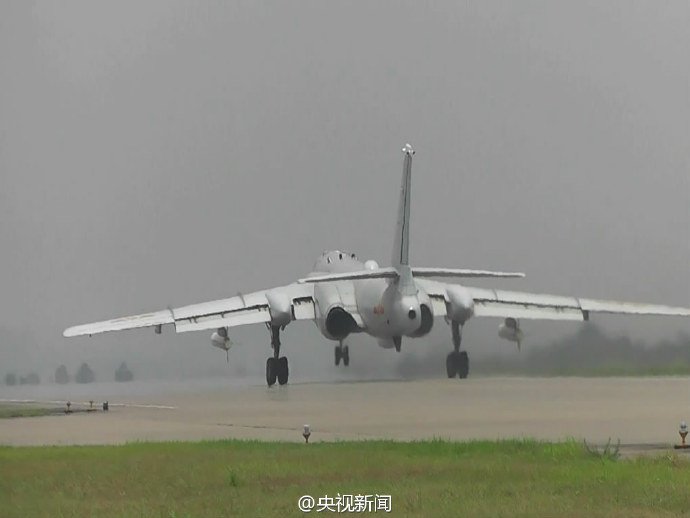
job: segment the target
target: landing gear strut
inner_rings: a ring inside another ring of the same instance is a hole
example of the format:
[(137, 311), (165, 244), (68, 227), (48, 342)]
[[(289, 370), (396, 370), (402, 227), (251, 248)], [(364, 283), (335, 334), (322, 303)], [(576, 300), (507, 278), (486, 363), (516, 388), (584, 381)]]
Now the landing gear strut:
[(343, 343), (340, 340), (340, 344), (334, 348), (335, 358), (335, 365), (338, 366), (342, 360), (344, 366), (348, 366), (350, 361), (349, 354), (349, 346), (341, 344)]
[(271, 346), (273, 350), (273, 356), (268, 358), (266, 362), (266, 380), (269, 387), (273, 386), (277, 380), (280, 385), (285, 385), (288, 381), (289, 374), (288, 361), (285, 356), (281, 357), (280, 354), (280, 327), (267, 324), (271, 333)]
[(454, 351), (448, 354), (446, 361), (446, 366), (448, 378), (453, 378), (457, 375), (461, 379), (467, 378), (469, 371), (469, 359), (466, 351), (460, 351), (462, 332), (462, 327), (458, 321), (452, 321), (452, 335)]

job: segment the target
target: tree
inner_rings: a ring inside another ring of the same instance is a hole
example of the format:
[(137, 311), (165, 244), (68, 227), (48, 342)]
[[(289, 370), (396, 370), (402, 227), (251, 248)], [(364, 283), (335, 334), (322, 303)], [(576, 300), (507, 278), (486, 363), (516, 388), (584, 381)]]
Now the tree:
[(7, 373), (5, 377), (5, 384), (9, 386), (16, 385), (17, 381), (16, 375), (13, 373)]
[(82, 363), (75, 376), (75, 381), (78, 383), (89, 383), (93, 382), (95, 378), (93, 372), (87, 363)]
[(122, 362), (118, 368), (115, 372), (115, 380), (119, 382), (125, 382), (133, 380), (133, 374), (128, 368), (126, 362)]
[(69, 382), (70, 378), (65, 365), (60, 365), (55, 372), (55, 382), (61, 384), (65, 384)]

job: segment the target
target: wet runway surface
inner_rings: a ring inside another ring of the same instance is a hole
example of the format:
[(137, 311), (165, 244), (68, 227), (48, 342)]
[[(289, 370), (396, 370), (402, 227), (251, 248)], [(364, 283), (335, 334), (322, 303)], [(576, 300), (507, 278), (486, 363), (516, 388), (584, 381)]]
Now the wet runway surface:
[(251, 383), (226, 380), (202, 382), (111, 384), (78, 387), (79, 393), (66, 394), (67, 388), (42, 386), (38, 394), (2, 391), (0, 399), (30, 399), (58, 401), (69, 397), (76, 403), (94, 399), (97, 407), (105, 399), (110, 400), (110, 411), (0, 420), (0, 444), (13, 445), (77, 444), (108, 444), (147, 440), (157, 441), (232, 438), (302, 441), (301, 433), (304, 423), (312, 426), (311, 442), (345, 439), (387, 439), (406, 440), (444, 438), (460, 440), (526, 437), (547, 440), (574, 438), (594, 444), (622, 441), (622, 452), (658, 452), (679, 441), (678, 426), (681, 420), (690, 421), (690, 377), (611, 378), (527, 378), (487, 377), (462, 380), (437, 379), (433, 380), (294, 384), (269, 389), (256, 380)]

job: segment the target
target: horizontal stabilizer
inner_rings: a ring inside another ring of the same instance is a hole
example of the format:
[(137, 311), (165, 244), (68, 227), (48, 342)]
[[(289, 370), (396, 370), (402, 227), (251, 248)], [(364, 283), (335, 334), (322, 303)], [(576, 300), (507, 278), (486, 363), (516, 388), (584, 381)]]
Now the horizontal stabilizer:
[(484, 270), (463, 269), (424, 267), (412, 267), (412, 273), (414, 277), (424, 278), (429, 277), (444, 277), (467, 278), (524, 278), (526, 274), (518, 272), (500, 272)]
[[(517, 272), (499, 272), (484, 270), (462, 269), (423, 267), (412, 267), (411, 270), (413, 277), (425, 278), (430, 277), (478, 278), (524, 278), (526, 274)], [(313, 283), (375, 279), (396, 278), (399, 274), (396, 268), (390, 267), (386, 267), (373, 270), (367, 270), (341, 273), (317, 275), (300, 279), (297, 281), (300, 283)]]
[(335, 282), (337, 281), (358, 280), (392, 278), (396, 278), (398, 275), (397, 269), (390, 267), (368, 270), (342, 273), (317, 275), (300, 279), (297, 281), (302, 284), (307, 283)]

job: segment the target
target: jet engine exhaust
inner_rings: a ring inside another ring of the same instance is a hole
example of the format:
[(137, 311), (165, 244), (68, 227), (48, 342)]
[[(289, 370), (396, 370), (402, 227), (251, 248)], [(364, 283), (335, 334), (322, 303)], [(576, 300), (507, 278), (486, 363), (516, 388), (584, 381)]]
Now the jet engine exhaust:
[(419, 327), (414, 333), (409, 336), (414, 337), (421, 337), (427, 335), (431, 330), (433, 326), (434, 321), (434, 317), (432, 312), (429, 306), (425, 304), (420, 304), (420, 320), (421, 322)]
[(327, 333), (335, 339), (342, 340), (350, 334), (358, 329), (358, 327), (353, 317), (345, 310), (341, 307), (334, 307), (329, 312), (326, 319), (325, 326)]

